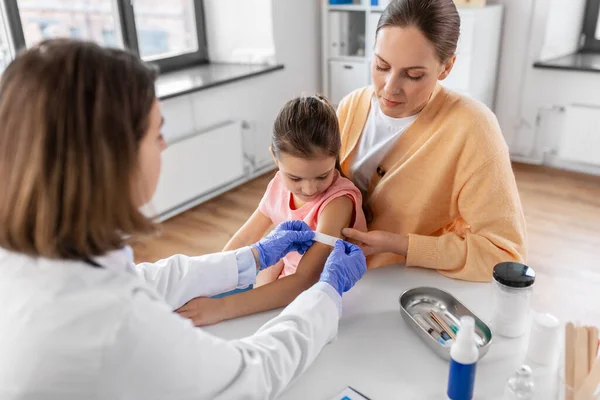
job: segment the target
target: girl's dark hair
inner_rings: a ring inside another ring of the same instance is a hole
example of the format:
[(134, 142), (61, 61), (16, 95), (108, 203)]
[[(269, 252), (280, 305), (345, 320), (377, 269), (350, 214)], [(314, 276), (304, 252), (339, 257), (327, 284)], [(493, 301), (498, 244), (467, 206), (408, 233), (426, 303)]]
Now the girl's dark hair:
[(393, 0), (386, 8), (379, 19), (376, 34), (382, 29), (389, 26), (403, 28), (412, 26), (418, 28), (423, 34), (436, 48), (436, 52), (439, 59), (442, 63), (446, 61), (455, 54), (460, 32), (460, 18), (453, 0)]
[(126, 235), (154, 231), (154, 224), (139, 211), (133, 198), (138, 189), (131, 177), (141, 177), (138, 160), (139, 145), (147, 130), (149, 115), (155, 99), (154, 84), (157, 72), (146, 65), (134, 54), (124, 51), (104, 48), (92, 43), (54, 38), (19, 54), (3, 73), (0, 83), (0, 180), (0, 247), (34, 256), (67, 259), (86, 259), (122, 247)]
[(304, 96), (293, 99), (285, 104), (280, 111), (275, 120), (271, 143), (273, 152), (276, 158), (282, 153), (304, 158), (309, 158), (321, 155), (325, 155), (338, 158), (341, 146), (341, 141), (338, 121), (335, 110), (326, 98), (320, 95), (314, 96)]

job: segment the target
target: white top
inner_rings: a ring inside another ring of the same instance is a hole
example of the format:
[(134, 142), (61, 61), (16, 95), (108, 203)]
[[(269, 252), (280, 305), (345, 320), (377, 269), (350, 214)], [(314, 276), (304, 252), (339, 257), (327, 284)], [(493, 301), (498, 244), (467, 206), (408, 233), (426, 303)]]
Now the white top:
[[(231, 341), (216, 338), (172, 311), (195, 296), (210, 296), (255, 282), (256, 269), (250, 248), (237, 251), (197, 257), (177, 255), (155, 263), (134, 265), (130, 250), (117, 251), (93, 260), (102, 268), (96, 268), (84, 262), (34, 258), (0, 249), (0, 400), (155, 399), (272, 399), (309, 366), (323, 347), (336, 336), (341, 298), (330, 285), (321, 283), (303, 293), (277, 317), (267, 323), (253, 336)], [(248, 265), (255, 266), (248, 275)]]
[(353, 181), (361, 191), (367, 191), (371, 180), (376, 171), (379, 164), (403, 133), (410, 127), (419, 114), (403, 118), (393, 118), (384, 114), (381, 110), (376, 96), (373, 96), (369, 113), (367, 120), (358, 144), (354, 164), (352, 167)]

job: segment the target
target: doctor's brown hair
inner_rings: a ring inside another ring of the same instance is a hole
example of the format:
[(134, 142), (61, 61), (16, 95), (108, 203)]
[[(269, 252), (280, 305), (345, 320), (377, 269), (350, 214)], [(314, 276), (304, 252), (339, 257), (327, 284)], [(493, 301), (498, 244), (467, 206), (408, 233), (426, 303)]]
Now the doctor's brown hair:
[(136, 56), (125, 51), (103, 48), (95, 44), (64, 39), (57, 39), (43, 42), (17, 56), (4, 72), (0, 82), (0, 209), (0, 247), (29, 255), (65, 259), (85, 259), (122, 247), (124, 235), (152, 232), (155, 226), (134, 205), (135, 181), (141, 177), (138, 165), (138, 149), (147, 129), (149, 113), (155, 99), (154, 84), (156, 73)]

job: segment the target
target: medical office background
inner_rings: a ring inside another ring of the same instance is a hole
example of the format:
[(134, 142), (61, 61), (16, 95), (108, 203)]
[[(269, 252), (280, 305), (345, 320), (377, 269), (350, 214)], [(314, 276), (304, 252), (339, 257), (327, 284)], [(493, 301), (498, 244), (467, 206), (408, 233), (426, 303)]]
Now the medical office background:
[[(16, 50), (48, 38), (62, 36), (93, 40), (105, 46), (129, 47), (147, 61), (156, 63), (161, 72), (156, 85), (166, 121), (164, 131), (169, 147), (163, 154), (163, 170), (156, 196), (145, 212), (164, 222), (165, 231), (175, 231), (183, 224), (194, 225), (190, 212), (209, 204), (203, 213), (220, 213), (223, 196), (233, 191), (258, 203), (262, 191), (243, 191), (248, 182), (272, 172), (274, 166), (268, 149), (273, 120), (284, 102), (303, 93), (324, 93), (335, 103), (352, 90), (370, 84), (369, 71), (375, 28), (386, 1), (356, 0), (352, 2), (318, 0), (54, 0), (3, 0), (0, 24), (0, 71), (13, 59)], [(512, 157), (525, 210), (530, 237), (529, 263), (547, 276), (563, 276), (575, 268), (597, 272), (600, 265), (600, 89), (600, 0), (457, 0), (462, 23), (456, 68), (443, 84), (487, 103), (497, 116)], [(214, 235), (199, 251), (192, 235), (157, 237), (136, 247), (138, 261), (151, 260), (177, 252), (194, 253), (220, 250), (228, 239), (216, 226)], [(167, 243), (168, 251), (152, 251)], [(237, 215), (241, 225), (247, 215)]]

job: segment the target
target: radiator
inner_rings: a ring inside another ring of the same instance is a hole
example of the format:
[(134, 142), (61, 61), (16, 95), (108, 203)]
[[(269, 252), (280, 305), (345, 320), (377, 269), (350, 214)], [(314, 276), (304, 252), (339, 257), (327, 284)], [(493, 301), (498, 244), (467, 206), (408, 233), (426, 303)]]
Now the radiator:
[(176, 214), (210, 197), (220, 189), (245, 176), (244, 161), (242, 142), (242, 126), (240, 121), (227, 121), (176, 139), (168, 143), (168, 147), (162, 154), (162, 170), (156, 193), (152, 201), (144, 210), (148, 216), (159, 216), (159, 219)]
[(565, 160), (600, 166), (600, 107), (580, 105), (568, 105), (565, 110), (565, 123), (558, 152), (559, 157)]

